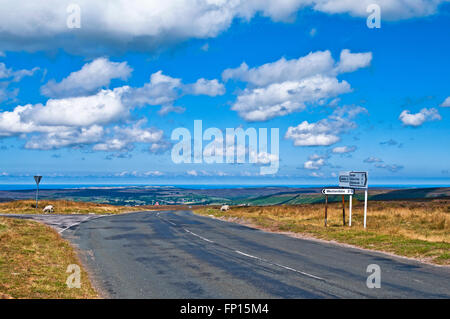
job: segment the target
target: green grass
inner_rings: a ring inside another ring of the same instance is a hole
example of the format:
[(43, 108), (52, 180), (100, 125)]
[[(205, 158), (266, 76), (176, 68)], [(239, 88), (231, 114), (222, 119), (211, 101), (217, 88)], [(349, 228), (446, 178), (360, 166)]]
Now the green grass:
[(347, 226), (342, 226), (342, 207), (337, 203), (329, 204), (328, 227), (324, 228), (324, 204), (308, 204), (298, 205), (234, 207), (229, 211), (223, 213), (217, 208), (199, 208), (195, 212), (202, 215), (212, 215), (216, 217), (239, 222), (248, 222), (256, 227), (272, 231), (276, 231), (297, 233), (321, 239), (348, 244), (364, 248), (393, 253), (402, 256), (417, 258), (436, 264), (450, 265), (450, 221), (449, 200), (435, 200), (431, 201), (400, 201), (380, 202), (370, 201), (368, 215), (368, 226), (366, 231), (363, 227), (362, 203), (354, 201), (352, 228), (348, 227), (348, 210), (346, 214)]
[[(98, 298), (97, 294), (90, 282), (87, 274), (84, 270), (73, 249), (67, 241), (61, 238), (59, 234), (48, 226), (32, 221), (0, 217), (0, 298), (29, 298), (33, 299), (50, 298)], [(81, 288), (68, 288), (66, 284), (67, 277), (71, 274), (65, 272), (69, 264), (78, 264), (81, 268)]]
[(35, 208), (35, 200), (19, 200), (0, 203), (0, 214), (42, 214), (44, 206), (51, 205), (55, 208), (53, 214), (114, 214), (132, 211), (142, 210), (143, 208), (112, 205), (86, 202), (63, 200), (45, 200), (39, 201), (38, 208)]

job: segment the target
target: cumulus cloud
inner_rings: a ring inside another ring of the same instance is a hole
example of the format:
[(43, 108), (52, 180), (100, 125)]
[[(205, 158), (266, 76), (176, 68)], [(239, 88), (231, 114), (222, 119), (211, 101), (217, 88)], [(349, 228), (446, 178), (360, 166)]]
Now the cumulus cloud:
[(89, 126), (95, 124), (106, 124), (124, 117), (128, 114), (128, 110), (121, 100), (123, 93), (128, 90), (126, 88), (117, 88), (113, 90), (102, 90), (95, 95), (60, 99), (49, 99), (45, 105), (39, 104), (33, 106), (23, 113), (23, 120), (27, 122), (32, 122), (39, 125), (66, 126)]
[(379, 158), (375, 157), (369, 157), (365, 159), (364, 162), (367, 163), (380, 163), (384, 161)]
[(25, 147), (27, 149), (34, 149), (47, 150), (60, 148), (62, 147), (75, 146), (94, 143), (100, 140), (103, 136), (103, 128), (97, 125), (93, 125), (93, 126), (85, 128), (67, 128), (65, 129), (34, 136), (26, 142)]
[(142, 50), (153, 50), (192, 38), (211, 38), (228, 29), (235, 19), (242, 19), (248, 21), (258, 14), (276, 21), (291, 21), (300, 9), (310, 9), (331, 14), (348, 14), (358, 17), (367, 18), (366, 8), (369, 4), (376, 3), (380, 5), (384, 20), (397, 20), (430, 15), (436, 13), (440, 4), (447, 0), (364, 0), (360, 1), (338, 0), (270, 0), (254, 1), (250, 0), (224, 1), (201, 0), (197, 1), (183, 0), (168, 0), (163, 2), (155, 0), (115, 0), (105, 1), (77, 0), (81, 10), (81, 29), (71, 29), (66, 26), (69, 15), (67, 9), (72, 0), (49, 0), (44, 3), (31, 2), (26, 0), (9, 1), (1, 0), (0, 25), (0, 50), (50, 50), (61, 47), (68, 51), (97, 54), (103, 50), (134, 48)]
[(98, 151), (106, 151), (110, 152), (115, 151), (132, 150), (134, 147), (134, 143), (144, 143), (149, 144), (158, 143), (162, 142), (163, 138), (163, 131), (155, 128), (142, 128), (142, 125), (145, 124), (146, 120), (141, 120), (131, 126), (127, 126), (121, 127), (117, 126), (113, 128), (113, 137), (101, 143), (99, 143), (93, 146), (93, 150)]
[(427, 109), (428, 108), (423, 108), (420, 112), (416, 113), (410, 113), (410, 111), (409, 110), (405, 110), (400, 114), (399, 118), (405, 127), (406, 126), (410, 126), (417, 127), (421, 126), (424, 122), (437, 120), (441, 120), (442, 118), (439, 113), (437, 109), (433, 108)]
[(336, 147), (332, 149), (332, 152), (338, 154), (350, 153), (355, 151), (356, 150), (356, 146), (342, 146), (340, 147)]
[(150, 75), (150, 81), (141, 87), (129, 89), (125, 96), (126, 103), (133, 106), (158, 105), (162, 105), (163, 107), (160, 112), (161, 116), (171, 112), (175, 112), (180, 113), (185, 112), (183, 108), (173, 106), (174, 101), (184, 95), (204, 95), (213, 96), (225, 94), (225, 89), (223, 84), (219, 83), (217, 79), (209, 80), (202, 78), (198, 79), (195, 83), (184, 84), (181, 79), (168, 76), (164, 74), (160, 70)]
[(132, 71), (132, 68), (128, 66), (127, 62), (112, 62), (105, 58), (98, 58), (91, 62), (86, 64), (78, 71), (72, 72), (69, 76), (58, 82), (51, 80), (41, 88), (41, 93), (46, 96), (53, 97), (64, 97), (86, 95), (94, 93), (100, 88), (107, 88), (109, 85), (112, 79), (118, 79), (127, 80)]
[(372, 57), (371, 53), (362, 53), (354, 54), (347, 50), (343, 50), (341, 54), (341, 61), (335, 62), (329, 51), (323, 51), (313, 52), (303, 57), (296, 59), (287, 60), (283, 58), (273, 63), (268, 63), (258, 67), (250, 68), (244, 62), (239, 68), (223, 70), (222, 77), (225, 82), (232, 79), (248, 82), (248, 87), (241, 91), (232, 107), (243, 118), (248, 121), (264, 121), (305, 109), (308, 104), (319, 104), (345, 93), (352, 92), (349, 82), (337, 80), (338, 74), (345, 72), (353, 72), (360, 68), (366, 67), (370, 64)]
[[(73, 147), (78, 145), (95, 144), (92, 150), (109, 152), (131, 150), (136, 142), (150, 144), (148, 151), (155, 153), (164, 152), (171, 144), (162, 139), (162, 131), (155, 129), (143, 129), (141, 121), (126, 127), (116, 126), (128, 120), (133, 109), (150, 105), (161, 106), (159, 114), (164, 115), (170, 112), (183, 113), (185, 108), (172, 105), (175, 100), (188, 94), (216, 96), (224, 93), (224, 86), (217, 80), (208, 80), (201, 78), (193, 83), (185, 84), (179, 79), (168, 76), (159, 71), (152, 74), (149, 82), (140, 87), (123, 86), (112, 89), (101, 89), (109, 85), (112, 79), (119, 78), (126, 79), (132, 70), (126, 62), (112, 62), (104, 58), (99, 58), (83, 66), (81, 70), (73, 72), (59, 83), (50, 82), (41, 88), (47, 94), (61, 97), (48, 99), (46, 103), (19, 105), (9, 111), (0, 112), (0, 137), (18, 136), (28, 140), (25, 147), (36, 149), (51, 149), (63, 147)], [(23, 76), (24, 72), (19, 76), (11, 69), (0, 63), (0, 77), (10, 79)], [(7, 90), (7, 82), (3, 81), (0, 85), (0, 100), (11, 98), (13, 94)], [(107, 127), (116, 124), (112, 130)]]
[(431, 15), (436, 13), (440, 4), (448, 1), (446, 0), (376, 0), (361, 0), (356, 2), (347, 0), (315, 0), (313, 6), (315, 10), (333, 14), (342, 13), (347, 13), (353, 16), (360, 17), (367, 17), (367, 7), (372, 4), (378, 4), (381, 9), (383, 19), (390, 20), (400, 20), (415, 17), (421, 17)]
[(214, 96), (223, 95), (225, 92), (225, 88), (223, 84), (219, 83), (217, 79), (209, 80), (203, 79), (205, 78), (199, 78), (195, 83), (188, 85), (186, 85), (185, 90), (188, 93), (195, 95), (203, 95)]
[(288, 81), (296, 81), (319, 74), (330, 74), (333, 70), (335, 62), (331, 55), (330, 51), (322, 51), (312, 52), (305, 56), (297, 59), (286, 60), (284, 57), (275, 62), (269, 63), (253, 68), (249, 68), (245, 61), (240, 67), (233, 69), (227, 69), (223, 71), (222, 76), (223, 80), (237, 79), (251, 84), (255, 86), (266, 86), (270, 84)]
[(372, 58), (372, 52), (364, 53), (352, 53), (347, 49), (343, 49), (340, 55), (340, 60), (337, 67), (337, 71), (340, 73), (353, 72), (358, 69), (366, 67), (370, 65)]
[(182, 83), (181, 79), (168, 76), (163, 74), (161, 70), (154, 73), (150, 76), (150, 81), (141, 87), (130, 89), (125, 97), (128, 104), (136, 106), (155, 105), (167, 105), (173, 103), (173, 101), (179, 97), (181, 91)]
[(183, 107), (176, 106), (170, 105), (164, 105), (166, 106), (162, 106), (160, 110), (158, 112), (159, 115), (164, 116), (170, 113), (176, 113), (180, 114), (185, 112), (186, 109)]
[(289, 127), (285, 135), (285, 138), (292, 139), (295, 146), (326, 146), (334, 144), (340, 141), (339, 133), (340, 134), (356, 127), (356, 123), (352, 119), (358, 114), (368, 112), (365, 108), (358, 106), (346, 106), (344, 107), (338, 108), (327, 118), (314, 123), (309, 123), (308, 121), (304, 121), (295, 127)]
[(312, 156), (311, 156), (308, 161), (305, 162), (303, 166), (305, 169), (312, 170), (318, 170), (323, 166), (325, 165), (325, 158), (320, 156), (317, 156), (316, 154)]
[(249, 155), (251, 159), (252, 157), (256, 164), (260, 164), (263, 165), (272, 163), (277, 162), (279, 161), (279, 157), (278, 155), (266, 152), (258, 152), (250, 151), (250, 153)]
[(324, 177), (324, 174), (321, 172), (313, 172), (309, 174), (309, 176), (318, 178), (323, 177)]
[(446, 98), (440, 106), (443, 107), (450, 107), (450, 96)]
[(275, 117), (285, 115), (304, 109), (307, 103), (317, 103), (322, 99), (326, 99), (344, 93), (351, 92), (350, 85), (345, 81), (340, 82), (336, 79), (319, 75), (311, 78), (304, 79), (298, 82), (293, 82), (289, 81), (281, 83), (274, 83), (265, 88), (247, 89), (240, 94), (232, 107), (241, 117), (250, 122), (257, 121), (265, 121)]

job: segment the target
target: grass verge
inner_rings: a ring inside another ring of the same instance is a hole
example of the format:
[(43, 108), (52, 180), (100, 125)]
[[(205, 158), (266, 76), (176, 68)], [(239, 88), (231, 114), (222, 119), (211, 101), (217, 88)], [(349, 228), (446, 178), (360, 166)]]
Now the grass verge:
[[(32, 221), (0, 217), (0, 298), (28, 298), (32, 299), (43, 298), (98, 298), (97, 294), (91, 285), (88, 277), (70, 244), (59, 236), (57, 232), (45, 225)], [(81, 268), (81, 288), (67, 288), (66, 281), (70, 273), (65, 273), (69, 264), (78, 264)]]
[(353, 205), (352, 227), (348, 227), (348, 207), (346, 207), (346, 222), (347, 226), (343, 227), (342, 212), (342, 203), (334, 203), (329, 205), (328, 216), (328, 227), (324, 228), (324, 204), (312, 204), (287, 206), (241, 207), (234, 207), (226, 212), (221, 212), (218, 207), (205, 207), (194, 210), (198, 214), (220, 218), (231, 221), (250, 224), (256, 227), (271, 231), (298, 233), (321, 239), (334, 241), (364, 248), (392, 253), (402, 256), (410, 257), (437, 264), (450, 265), (450, 200), (433, 200), (431, 201), (370, 201), (368, 206), (367, 229), (363, 229), (363, 204), (355, 201)]
[(0, 214), (42, 214), (44, 206), (51, 205), (54, 207), (54, 214), (87, 214), (91, 213), (96, 214), (115, 214), (134, 211), (143, 210), (143, 207), (137, 207), (119, 206), (86, 202), (71, 201), (65, 200), (45, 200), (39, 201), (38, 208), (35, 208), (35, 200), (18, 200), (14, 201), (0, 203)]

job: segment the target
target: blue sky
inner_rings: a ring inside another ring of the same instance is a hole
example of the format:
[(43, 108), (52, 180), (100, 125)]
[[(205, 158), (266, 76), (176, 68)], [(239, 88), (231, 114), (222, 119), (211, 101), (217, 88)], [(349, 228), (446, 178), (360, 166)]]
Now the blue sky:
[[(43, 174), (45, 183), (240, 184), (328, 184), (337, 182), (336, 173), (349, 170), (368, 170), (371, 184), (450, 184), (450, 80), (450, 4), (446, 1), (359, 1), (350, 6), (343, 0), (315, 1), (287, 0), (281, 8), (279, 2), (266, 0), (264, 5), (242, 0), (237, 6), (221, 2), (199, 1), (194, 7), (182, 1), (177, 5), (133, 1), (123, 10), (121, 1), (111, 1), (109, 5), (79, 1), (81, 28), (67, 28), (67, 3), (50, 1), (38, 8), (2, 9), (0, 27), (0, 183), (28, 183), (34, 174)], [(194, 120), (202, 120), (204, 128), (279, 128), (279, 169), (275, 174), (261, 175), (261, 169), (267, 162), (237, 164), (173, 163), (171, 152), (174, 142), (170, 138), (174, 128), (183, 127), (193, 132)], [(382, 28), (367, 28), (367, 3), (380, 3)]]

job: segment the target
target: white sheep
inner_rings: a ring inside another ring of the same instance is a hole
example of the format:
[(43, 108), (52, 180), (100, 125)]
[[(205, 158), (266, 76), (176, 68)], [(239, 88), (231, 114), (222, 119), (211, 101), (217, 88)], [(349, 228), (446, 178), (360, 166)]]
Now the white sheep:
[(54, 212), (54, 208), (53, 205), (47, 205), (43, 210), (44, 213), (52, 213)]
[(229, 205), (223, 205), (220, 209), (220, 211), (228, 211), (230, 209)]

